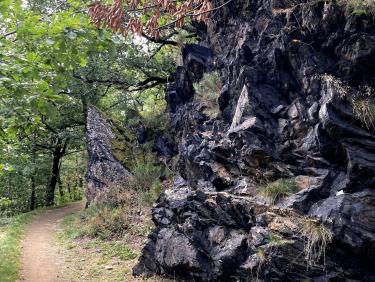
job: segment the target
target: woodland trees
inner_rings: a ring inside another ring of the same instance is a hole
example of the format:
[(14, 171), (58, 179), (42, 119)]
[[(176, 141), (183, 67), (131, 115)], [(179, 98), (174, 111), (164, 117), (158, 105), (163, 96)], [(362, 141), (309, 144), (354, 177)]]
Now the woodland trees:
[[(190, 18), (205, 22), (208, 12), (213, 10), (211, 0), (167, 1), (127, 1), (119, 0), (104, 2), (109, 5), (89, 1), (67, 0), (48, 1), (44, 0), (3, 0), (0, 4), (0, 85), (0, 200), (16, 210), (34, 209), (36, 205), (54, 205), (56, 200), (77, 185), (75, 180), (65, 177), (66, 185), (62, 183), (66, 170), (75, 169), (82, 185), (84, 175), (83, 164), (85, 160), (85, 141), (84, 134), (87, 105), (96, 105), (130, 128), (132, 124), (144, 123), (148, 126), (163, 126), (158, 120), (164, 111), (163, 86), (172, 80), (179, 43), (194, 41), (194, 34), (190, 33), (191, 28), (183, 28)], [(77, 157), (81, 161), (73, 162)]]

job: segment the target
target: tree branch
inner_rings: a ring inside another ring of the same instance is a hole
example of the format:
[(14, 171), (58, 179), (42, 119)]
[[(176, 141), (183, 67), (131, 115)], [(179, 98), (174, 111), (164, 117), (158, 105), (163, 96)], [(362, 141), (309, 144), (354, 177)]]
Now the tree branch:
[(88, 83), (97, 83), (104, 84), (108, 86), (113, 86), (115, 85), (120, 86), (130, 91), (136, 91), (143, 90), (148, 88), (152, 88), (158, 85), (167, 83), (171, 81), (171, 79), (170, 78), (166, 78), (154, 76), (150, 76), (146, 78), (146, 79), (135, 84), (130, 84), (124, 81), (107, 79), (101, 80), (103, 79), (90, 79), (79, 76), (74, 74), (75, 78), (83, 80)]
[(154, 43), (156, 43), (166, 45), (178, 46), (179, 45), (178, 42), (171, 40), (170, 40), (163, 38), (157, 38), (159, 39), (150, 36), (142, 32), (141, 36)]

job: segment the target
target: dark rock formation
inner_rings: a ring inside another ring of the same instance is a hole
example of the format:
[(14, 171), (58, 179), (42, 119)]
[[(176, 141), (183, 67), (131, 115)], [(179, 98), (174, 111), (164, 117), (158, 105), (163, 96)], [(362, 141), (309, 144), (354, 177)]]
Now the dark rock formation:
[[(208, 46), (213, 55), (204, 47), (184, 47), (184, 66), (178, 68), (175, 83), (168, 86), (166, 96), (170, 111), (171, 129), (178, 147), (180, 180), (160, 197), (153, 210), (153, 219), (156, 226), (133, 273), (151, 275), (156, 273), (191, 281), (249, 281), (259, 279), (266, 281), (300, 281), (306, 279), (317, 281), (375, 281), (375, 193), (375, 128), (368, 126), (353, 108), (350, 99), (366, 88), (374, 95), (375, 79), (375, 20), (372, 16), (348, 14), (334, 1), (281, 1), (277, 0), (249, 1), (240, 0), (230, 2), (215, 13), (207, 27), (197, 27), (203, 46)], [(220, 114), (216, 120), (206, 116), (194, 98), (193, 82), (202, 78), (202, 72), (214, 69), (221, 74), (223, 85), (219, 98)], [(262, 183), (285, 178), (294, 179), (301, 191), (280, 201), (276, 207), (267, 206), (258, 191)], [(303, 236), (304, 225), (314, 219), (321, 222), (331, 230), (333, 237), (323, 256), (306, 252), (309, 238)], [(227, 1), (218, 0), (216, 6)]]
[(158, 133), (160, 134), (156, 134), (155, 139), (154, 137), (153, 151), (155, 151), (159, 157), (164, 157), (168, 159), (172, 158), (176, 153), (176, 150), (175, 145), (172, 139), (168, 135)]
[(100, 197), (109, 189), (117, 185), (121, 185), (131, 174), (114, 156), (112, 149), (112, 143), (117, 137), (115, 133), (116, 131), (110, 121), (103, 116), (97, 109), (92, 106), (88, 108), (87, 117), (86, 137), (89, 160), (86, 178), (88, 184), (85, 192), (88, 204), (95, 201), (100, 201)]

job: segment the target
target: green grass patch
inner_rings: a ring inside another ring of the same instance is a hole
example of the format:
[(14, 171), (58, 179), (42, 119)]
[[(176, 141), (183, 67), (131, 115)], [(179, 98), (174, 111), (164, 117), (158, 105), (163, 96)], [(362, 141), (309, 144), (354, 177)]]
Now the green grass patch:
[(71, 249), (75, 248), (79, 245), (84, 249), (95, 249), (97, 253), (100, 253), (100, 257), (97, 261), (97, 265), (104, 265), (110, 262), (114, 258), (121, 259), (119, 260), (125, 261), (134, 259), (138, 257), (139, 253), (131, 248), (122, 241), (116, 241), (106, 240), (106, 238), (92, 237), (88, 237), (87, 231), (87, 227), (83, 226), (81, 221), (82, 213), (78, 213), (76, 214), (70, 215), (64, 218), (61, 225), (62, 231), (58, 233), (58, 239), (67, 249)]
[(25, 214), (21, 214), (10, 219), (9, 223), (1, 227), (0, 228), (0, 277), (1, 282), (16, 281), (19, 275), (20, 265), (20, 257), (21, 253), (20, 242), (24, 234), (26, 225), (32, 220), (33, 216), (40, 211), (33, 211)]
[(86, 246), (90, 248), (94, 248), (100, 250), (103, 259), (102, 261), (103, 265), (113, 258), (118, 258), (123, 261), (130, 260), (134, 259), (138, 257), (138, 253), (133, 250), (123, 242), (119, 241), (108, 241), (96, 240), (92, 240), (88, 242), (87, 241)]
[(59, 240), (72, 240), (83, 236), (83, 232), (82, 230), (77, 228), (77, 222), (79, 219), (79, 214), (72, 214), (65, 217), (64, 218), (61, 224), (62, 228), (63, 228), (63, 232), (59, 232), (57, 235)]
[(290, 196), (297, 192), (298, 192), (298, 188), (294, 180), (288, 179), (279, 179), (279, 180), (269, 183), (260, 189), (260, 194), (266, 198), (268, 203), (272, 205), (273, 205), (280, 201), (282, 198)]

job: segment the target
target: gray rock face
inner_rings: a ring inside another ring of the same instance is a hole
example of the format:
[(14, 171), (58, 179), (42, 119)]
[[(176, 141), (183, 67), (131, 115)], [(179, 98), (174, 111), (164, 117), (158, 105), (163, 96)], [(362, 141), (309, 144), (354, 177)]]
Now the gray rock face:
[[(192, 68), (189, 60), (206, 54), (206, 47), (185, 49), (184, 66), (179, 68), (175, 83), (168, 87), (166, 95), (170, 110), (171, 128), (178, 146), (180, 173), (185, 182), (181, 181), (161, 196), (153, 210), (155, 228), (133, 273), (151, 275), (156, 273), (191, 281), (297, 281), (308, 279), (314, 281), (375, 281), (375, 230), (374, 196), (375, 180), (375, 128), (367, 126), (354, 110), (349, 100), (367, 87), (374, 98), (375, 76), (375, 18), (369, 15), (346, 14), (343, 8), (333, 1), (303, 1), (298, 5), (287, 6), (290, 1), (240, 1), (231, 1), (222, 9), (216, 11), (207, 28), (198, 27), (203, 46), (209, 46), (215, 57), (202, 61), (200, 68)], [(203, 113), (200, 105), (195, 102), (192, 83), (201, 77), (202, 70), (214, 69), (222, 75), (223, 85), (219, 98), (220, 116), (213, 119)], [(313, 218), (325, 224), (332, 232), (333, 238), (325, 253), (325, 262), (322, 258), (311, 265), (305, 253), (306, 239), (300, 234), (304, 218)], [(257, 192), (260, 183), (291, 177), (298, 182), (299, 192), (279, 202), (276, 207), (266, 206)], [(227, 1), (222, 0), (214, 2), (219, 5)], [(282, 239), (275, 243), (275, 236)], [(194, 53), (187, 57), (186, 52)]]
[(87, 120), (86, 137), (88, 154), (89, 158), (88, 169), (86, 177), (87, 183), (87, 187), (85, 192), (88, 204), (100, 200), (99, 198), (109, 189), (117, 185), (121, 185), (131, 174), (114, 156), (111, 149), (111, 143), (116, 137), (113, 129), (113, 125), (94, 107), (90, 106), (87, 113)]

